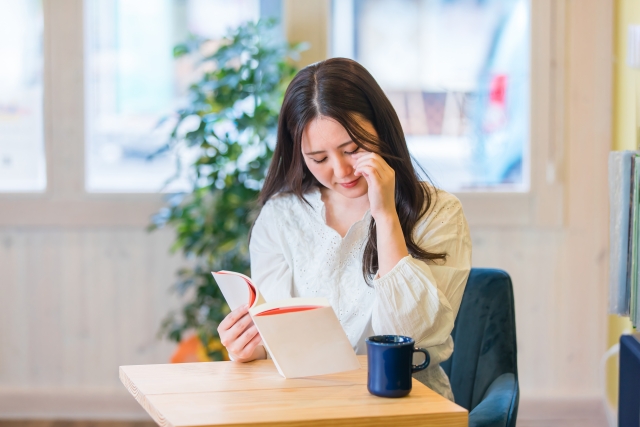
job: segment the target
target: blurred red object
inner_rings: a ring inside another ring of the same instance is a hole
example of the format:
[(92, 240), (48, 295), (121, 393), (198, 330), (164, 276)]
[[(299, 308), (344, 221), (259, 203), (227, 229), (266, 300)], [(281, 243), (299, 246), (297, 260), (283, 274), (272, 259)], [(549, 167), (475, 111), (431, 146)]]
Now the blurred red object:
[(490, 101), (501, 106), (504, 106), (506, 102), (507, 75), (503, 74), (497, 74), (493, 76), (490, 86)]
[(194, 335), (181, 341), (171, 358), (171, 363), (183, 363), (204, 362), (211, 361), (208, 357), (205, 349), (198, 336)]
[[(213, 361), (209, 357), (206, 349), (197, 335), (192, 335), (192, 336), (184, 339), (180, 342), (170, 360), (171, 363), (183, 363), (206, 362)], [(208, 350), (212, 352), (222, 352), (223, 360), (230, 360), (225, 347), (220, 342), (218, 338), (209, 342)]]

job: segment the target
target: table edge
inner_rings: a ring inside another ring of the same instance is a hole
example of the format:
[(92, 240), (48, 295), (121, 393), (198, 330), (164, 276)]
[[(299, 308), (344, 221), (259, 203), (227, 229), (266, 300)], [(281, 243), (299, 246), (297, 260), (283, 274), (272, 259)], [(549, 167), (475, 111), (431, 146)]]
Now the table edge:
[(134, 383), (130, 379), (125, 371), (127, 366), (119, 366), (119, 378), (122, 383), (129, 392), (158, 425), (165, 427), (175, 427), (172, 423), (162, 416), (160, 412), (155, 407), (147, 398), (144, 394), (140, 392)]
[(180, 424), (175, 427), (291, 427), (321, 427), (332, 426), (339, 427), (343, 426), (356, 427), (376, 427), (380, 426), (407, 427), (427, 426), (432, 427), (468, 427), (468, 412), (464, 411), (442, 414), (433, 414), (430, 416), (424, 417), (419, 414), (412, 416), (406, 416), (400, 417), (393, 415), (378, 417), (346, 417), (309, 420), (271, 421), (261, 422), (257, 422), (253, 421), (249, 423), (242, 422), (238, 423), (214, 424)]

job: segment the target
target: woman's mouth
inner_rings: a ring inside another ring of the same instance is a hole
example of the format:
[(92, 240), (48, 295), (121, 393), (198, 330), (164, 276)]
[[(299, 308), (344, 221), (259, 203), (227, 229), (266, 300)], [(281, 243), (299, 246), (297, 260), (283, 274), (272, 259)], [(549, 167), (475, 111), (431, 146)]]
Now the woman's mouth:
[(360, 177), (350, 182), (344, 183), (338, 183), (345, 188), (351, 188), (355, 186), (358, 182), (360, 178)]

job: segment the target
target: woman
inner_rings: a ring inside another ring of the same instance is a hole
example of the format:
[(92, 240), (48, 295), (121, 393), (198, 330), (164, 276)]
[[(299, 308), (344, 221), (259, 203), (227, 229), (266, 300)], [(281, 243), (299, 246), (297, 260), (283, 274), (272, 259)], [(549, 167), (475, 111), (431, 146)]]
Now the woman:
[[(422, 382), (449, 399), (453, 398), (448, 378), (439, 366), (453, 351), (451, 333), (470, 269), (471, 245), (467, 224), (459, 201), (454, 196), (418, 181), (397, 115), (381, 89), (370, 74), (355, 61), (335, 57), (309, 66), (298, 73), (287, 89), (280, 114), (276, 148), (260, 197), (263, 208), (254, 225), (250, 243), (252, 277), (267, 301), (294, 297), (328, 297), (356, 353), (366, 354), (365, 338), (372, 335), (396, 334), (414, 337), (417, 346), (428, 348), (431, 358), (430, 367), (416, 375)], [(222, 341), (233, 359), (244, 362), (268, 357), (245, 306), (229, 314), (217, 328)]]

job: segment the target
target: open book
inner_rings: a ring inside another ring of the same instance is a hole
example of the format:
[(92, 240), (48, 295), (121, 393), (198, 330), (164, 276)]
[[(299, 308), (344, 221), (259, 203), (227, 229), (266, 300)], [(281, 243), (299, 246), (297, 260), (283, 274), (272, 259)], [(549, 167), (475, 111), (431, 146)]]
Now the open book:
[(246, 303), (250, 306), (249, 312), (260, 334), (264, 345), (281, 375), (286, 378), (296, 378), (342, 372), (361, 368), (354, 351), (333, 309), (326, 298), (293, 298), (266, 303), (258, 289), (249, 277), (235, 272), (222, 271), (212, 273), (232, 311)]

